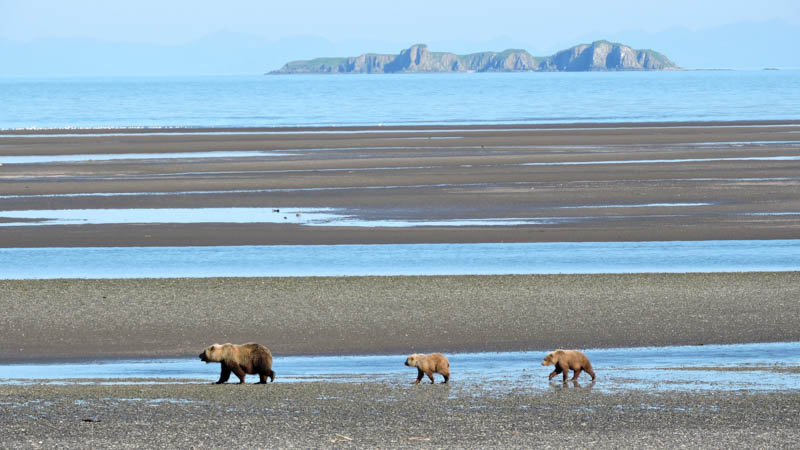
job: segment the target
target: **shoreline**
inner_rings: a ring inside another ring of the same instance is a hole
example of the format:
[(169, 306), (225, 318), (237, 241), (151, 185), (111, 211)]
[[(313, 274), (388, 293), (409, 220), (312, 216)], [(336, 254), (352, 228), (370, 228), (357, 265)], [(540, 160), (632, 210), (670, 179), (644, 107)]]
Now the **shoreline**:
[(800, 126), (800, 120), (697, 120), (675, 121), (565, 122), (499, 122), (495, 123), (411, 124), (317, 125), (278, 125), (270, 127), (246, 126), (239, 127), (221, 126), (136, 126), (25, 128), (0, 128), (0, 139), (24, 138), (37, 138), (125, 136), (137, 137), (158, 136), (204, 136), (289, 135), (384, 134), (437, 133), (460, 132), (472, 133), (514, 131), (624, 130), (714, 128), (750, 128), (791, 127)]
[(760, 120), (694, 121), (670, 121), (570, 122), (491, 123), (481, 124), (458, 123), (452, 124), (402, 124), (384, 125), (380, 124), (352, 125), (312, 125), (257, 127), (248, 126), (240, 127), (222, 126), (218, 127), (204, 126), (163, 126), (98, 127), (30, 128), (0, 129), (0, 137), (22, 135), (57, 135), (114, 134), (118, 133), (129, 134), (146, 134), (156, 131), (160, 134), (191, 133), (201, 134), (208, 133), (288, 133), (363, 132), (465, 131), (546, 130), (560, 130), (576, 128), (582, 129), (655, 128), (721, 127), (800, 126), (800, 120)]
[(800, 125), (800, 120), (770, 119), (768, 120), (707, 120), (666, 121), (574, 122), (520, 122), (429, 124), (406, 124), (322, 125), (281, 125), (260, 127), (256, 126), (233, 127), (229, 126), (134, 126), (27, 128), (0, 128), (0, 137), (65, 135), (69, 136), (119, 134), (141, 135), (162, 134), (249, 134), (361, 133), (403, 132), (492, 131), (518, 131), (588, 129), (677, 128), (732, 127), (775, 127)]

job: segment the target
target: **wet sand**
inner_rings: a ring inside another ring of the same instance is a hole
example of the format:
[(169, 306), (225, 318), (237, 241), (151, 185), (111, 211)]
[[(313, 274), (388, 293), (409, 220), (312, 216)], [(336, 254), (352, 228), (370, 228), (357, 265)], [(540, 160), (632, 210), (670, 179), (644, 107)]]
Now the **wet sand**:
[(277, 355), (316, 354), (401, 354), (432, 351), (511, 351), (562, 348), (590, 348), (800, 341), (797, 319), (800, 315), (800, 272), (762, 273), (468, 276), (380, 277), (124, 279), (105, 280), (0, 280), (4, 315), (0, 316), (0, 361), (88, 358), (194, 356), (211, 343), (259, 341), (267, 345)]
[[(187, 158), (9, 164), (0, 165), (0, 211), (63, 209), (260, 207), (265, 208), (331, 208), (363, 222), (386, 220), (422, 221), (422, 226), (404, 228), (336, 226), (308, 226), (285, 223), (152, 223), (39, 226), (30, 221), (2, 227), (0, 247), (392, 243), (615, 241), (742, 239), (796, 239), (800, 233), (800, 125), (796, 122), (616, 124), (545, 126), (515, 126), (284, 130), (235, 129), (216, 133), (190, 130), (132, 130), (30, 131), (0, 133), (0, 156), (31, 155), (77, 155), (187, 153)], [(541, 222), (516, 226), (442, 226), (444, 221), (522, 218)], [(190, 157), (192, 151), (266, 151), (253, 157), (206, 158)], [(441, 224), (424, 226), (433, 219)]]
[(492, 395), (491, 386), (476, 380), (436, 386), (369, 383), (277, 383), (269, 385), (213, 385), (33, 386), (0, 386), (0, 411), (3, 417), (0, 429), (0, 446), (7, 448), (176, 448), (220, 447), (283, 448), (289, 447), (426, 448), (553, 448), (576, 447), (617, 448), (794, 448), (800, 431), (800, 395), (796, 392), (766, 393), (719, 392), (705, 393), (631, 391), (611, 394), (593, 392), (588, 384), (578, 388), (543, 382), (540, 388), (522, 387), (504, 395)]

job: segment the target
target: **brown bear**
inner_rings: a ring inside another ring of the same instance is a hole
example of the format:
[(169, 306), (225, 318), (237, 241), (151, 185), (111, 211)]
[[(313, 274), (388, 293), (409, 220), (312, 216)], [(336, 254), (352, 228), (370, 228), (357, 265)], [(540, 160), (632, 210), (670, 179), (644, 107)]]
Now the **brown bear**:
[(260, 379), (259, 383), (265, 384), (268, 376), (273, 382), (276, 374), (272, 369), (272, 356), (270, 350), (265, 346), (255, 343), (249, 343), (241, 345), (227, 344), (214, 344), (206, 348), (198, 357), (206, 363), (217, 362), (221, 363), (221, 372), (220, 377), (216, 384), (226, 383), (232, 371), (239, 378), (240, 384), (244, 384), (246, 374), (258, 374)]
[(547, 354), (541, 364), (544, 366), (555, 365), (555, 369), (548, 375), (551, 380), (559, 373), (563, 373), (563, 382), (567, 381), (569, 371), (573, 369), (574, 375), (572, 379), (575, 382), (582, 370), (587, 372), (594, 381), (596, 377), (590, 362), (585, 354), (577, 350), (566, 350), (558, 349)]
[(442, 353), (433, 353), (431, 354), (413, 354), (409, 356), (405, 362), (405, 366), (416, 367), (418, 370), (418, 375), (416, 381), (412, 384), (419, 384), (425, 374), (431, 380), (431, 384), (435, 383), (433, 373), (440, 373), (444, 378), (443, 384), (448, 382), (450, 374), (449, 367), (450, 365), (448, 360)]

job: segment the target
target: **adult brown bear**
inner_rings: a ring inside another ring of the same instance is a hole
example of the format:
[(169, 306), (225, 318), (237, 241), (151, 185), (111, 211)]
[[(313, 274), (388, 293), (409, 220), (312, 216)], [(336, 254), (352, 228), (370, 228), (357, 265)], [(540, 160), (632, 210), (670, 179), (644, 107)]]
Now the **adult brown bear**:
[(272, 369), (272, 356), (270, 350), (265, 346), (255, 343), (249, 343), (241, 345), (227, 344), (214, 344), (206, 348), (198, 357), (206, 363), (217, 362), (221, 363), (221, 372), (220, 377), (216, 384), (226, 383), (232, 371), (240, 379), (240, 385), (244, 383), (246, 374), (258, 374), (260, 378), (259, 383), (265, 384), (268, 376), (273, 382), (276, 374)]
[(587, 372), (594, 381), (596, 377), (590, 362), (585, 354), (577, 350), (566, 350), (558, 349), (548, 353), (542, 362), (543, 366), (554, 365), (555, 369), (549, 374), (549, 379), (553, 379), (558, 373), (563, 373), (563, 381), (567, 381), (569, 371), (573, 369), (574, 375), (571, 380), (576, 381), (582, 370)]

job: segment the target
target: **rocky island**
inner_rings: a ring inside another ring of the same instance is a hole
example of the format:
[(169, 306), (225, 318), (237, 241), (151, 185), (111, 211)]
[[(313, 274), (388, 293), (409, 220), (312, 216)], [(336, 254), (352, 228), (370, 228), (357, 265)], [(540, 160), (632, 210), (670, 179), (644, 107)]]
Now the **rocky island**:
[(368, 53), (355, 57), (320, 58), (290, 62), (268, 74), (320, 74), (343, 73), (433, 73), (456, 72), (515, 72), (600, 71), (635, 71), (674, 70), (681, 69), (664, 55), (652, 50), (637, 50), (623, 44), (606, 41), (596, 41), (590, 44), (581, 44), (545, 57), (534, 56), (525, 50), (511, 49), (500, 52), (481, 52), (464, 55), (444, 52), (431, 52), (425, 44), (414, 45), (396, 55)]

